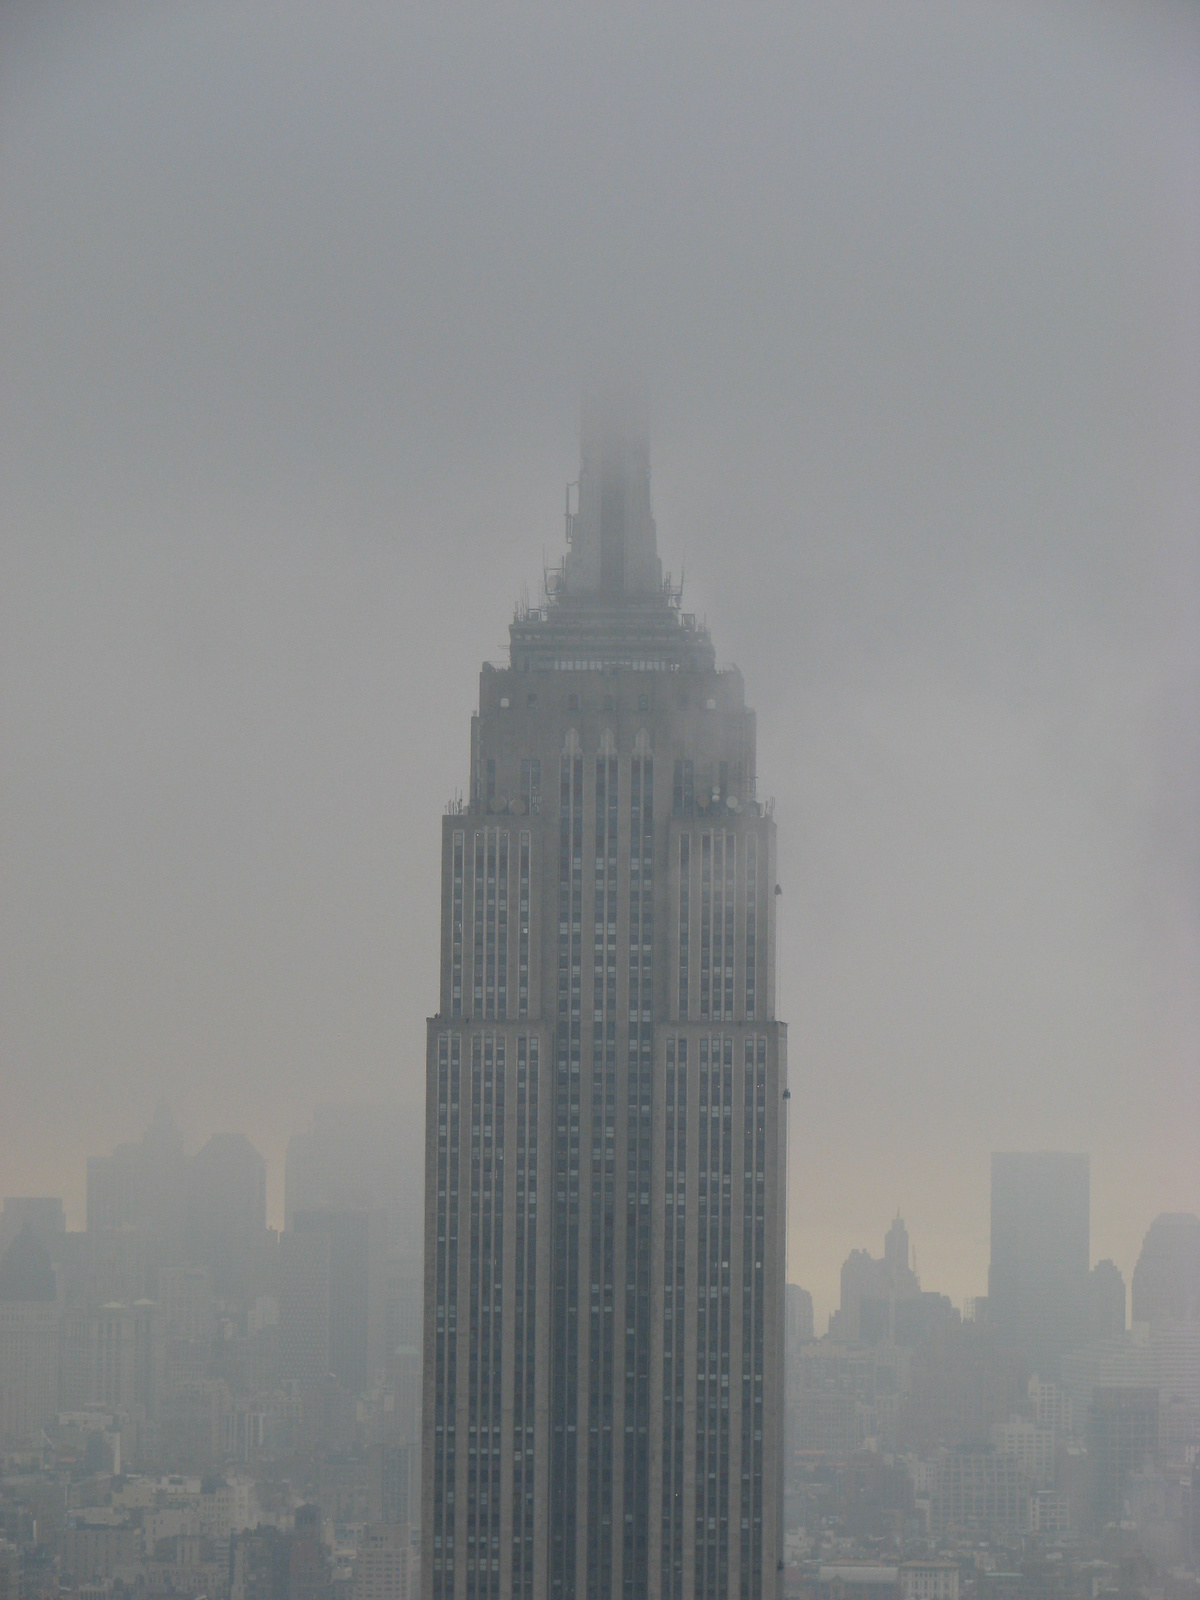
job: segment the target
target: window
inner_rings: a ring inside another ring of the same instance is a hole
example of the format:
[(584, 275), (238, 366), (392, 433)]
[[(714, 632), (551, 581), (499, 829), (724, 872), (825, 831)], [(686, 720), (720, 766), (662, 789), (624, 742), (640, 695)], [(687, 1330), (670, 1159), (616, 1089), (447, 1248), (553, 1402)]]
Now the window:
[(579, 708), (579, 697), (577, 693), (573, 693), (568, 696), (568, 711), (577, 711)]
[(638, 698), (638, 710), (643, 712), (649, 710), (650, 706), (649, 699), (649, 695), (645, 694), (640, 694)]

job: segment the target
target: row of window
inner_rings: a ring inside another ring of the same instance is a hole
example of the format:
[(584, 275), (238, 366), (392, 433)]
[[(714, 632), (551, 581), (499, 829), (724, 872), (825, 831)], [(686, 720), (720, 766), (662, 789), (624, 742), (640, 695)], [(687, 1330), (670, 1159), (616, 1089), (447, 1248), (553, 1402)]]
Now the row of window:
[[(743, 938), (741, 998), (745, 1018), (753, 1021), (758, 1006), (757, 963), (759, 900), (759, 842), (756, 834), (720, 831), (700, 833), (699, 1018), (731, 1021), (735, 1016), (736, 925), (741, 921)], [(509, 835), (506, 829), (476, 829), (473, 840), (473, 1016), (503, 1019), (508, 1016)], [(638, 839), (631, 842), (631, 885), (637, 888), (630, 910), (629, 1021), (649, 1022), (653, 992), (649, 975), (653, 940), (652, 895), (652, 825), (642, 825)], [(616, 809), (616, 757), (601, 757), (596, 764), (615, 771), (606, 784), (603, 816), (597, 810), (597, 837), (604, 839), (593, 899), (596, 952), (615, 941), (618, 909), (615, 887), (604, 877), (611, 857), (613, 872), (618, 841), (607, 812)], [(677, 992), (678, 1014), (685, 1019), (691, 1012), (692, 837), (686, 833), (679, 838), (679, 887)], [(561, 939), (561, 933), (580, 933), (582, 863), (578, 867), (580, 900), (566, 906), (560, 921), (559, 971), (569, 979), (558, 988), (558, 1016), (575, 1020), (582, 1016), (581, 947)], [(531, 834), (519, 833), (517, 1017), (529, 1016), (530, 966)], [(463, 1016), (464, 832), (455, 831), (452, 844), (451, 925), (451, 1016)], [(597, 957), (593, 967), (593, 1017), (599, 1019), (615, 1008), (616, 966)], [(738, 917), (739, 838), (744, 905)]]
[[(665, 1040), (662, 1166), (663, 1316), (660, 1567), (664, 1600), (683, 1600), (685, 1433), (684, 1333), (690, 1299), (696, 1316), (694, 1549), (696, 1596), (723, 1595), (738, 1563), (741, 1594), (758, 1597), (763, 1591), (767, 1103), (767, 1041), (762, 1035), (744, 1040), (744, 1059), (736, 1063), (734, 1038), (719, 1035)], [(532, 1595), (534, 1565), (539, 1061), (536, 1038), (485, 1034), (471, 1039), (463, 1147), (470, 1157), (463, 1221), (470, 1240), (464, 1508), (456, 1508), (458, 1287), (461, 1038), (445, 1034), (438, 1040), (433, 1472), (433, 1593), (443, 1600), (453, 1595), (456, 1552), (471, 1600), (492, 1600), (499, 1592), (502, 1437), (501, 1392), (506, 1360), (513, 1365), (511, 1594)], [(593, 1037), (588, 1392), (587, 1590), (612, 1579), (613, 1533), (622, 1529), (624, 1590), (644, 1594), (647, 1580), (652, 1076), (649, 1043), (632, 1038), (628, 1080), (624, 1338), (618, 1347), (614, 1334), (616, 1073), (605, 1019)], [(568, 1028), (565, 1094), (555, 1080), (555, 1143), (569, 1158), (554, 1174), (552, 1319), (575, 1331), (566, 1361), (551, 1360), (551, 1446), (573, 1479), (576, 1405), (579, 1285), (561, 1276), (580, 1226), (578, 1069)], [(696, 1251), (690, 1273), (687, 1251), (689, 1079), (695, 1085)], [(515, 1097), (515, 1212), (507, 1235), (503, 1208), (506, 1152), (506, 1087)], [(623, 1380), (624, 1500), (615, 1526), (612, 1492), (616, 1384)], [(504, 1258), (514, 1257), (513, 1354), (502, 1349)], [(575, 1590), (574, 1547), (555, 1537), (552, 1510), (551, 1555), (557, 1552), (563, 1595)], [(741, 1182), (740, 1295), (732, 1279), (734, 1182)], [(608, 887), (608, 771), (596, 774), (605, 799), (597, 851)], [(731, 1412), (738, 1395), (740, 1483), (731, 1480)], [(741, 1373), (730, 1370), (735, 1305), (739, 1312)], [(551, 1471), (551, 1492), (560, 1512), (576, 1517)], [(644, 768), (636, 793), (643, 814), (647, 797)], [(569, 894), (576, 851), (567, 849)], [(569, 806), (567, 840), (573, 840), (574, 805)]]
[[(509, 1014), (509, 942), (510, 834), (503, 828), (476, 829), (473, 838), (472, 910), (472, 1003), (470, 1015), (503, 1021)], [(463, 1017), (464, 903), (465, 832), (455, 830), (452, 840), (451, 881), (451, 966), (450, 1015), (455, 1018)], [(521, 1019), (529, 1015), (530, 939), (531, 834), (524, 830), (518, 837), (518, 905), (517, 1014)]]

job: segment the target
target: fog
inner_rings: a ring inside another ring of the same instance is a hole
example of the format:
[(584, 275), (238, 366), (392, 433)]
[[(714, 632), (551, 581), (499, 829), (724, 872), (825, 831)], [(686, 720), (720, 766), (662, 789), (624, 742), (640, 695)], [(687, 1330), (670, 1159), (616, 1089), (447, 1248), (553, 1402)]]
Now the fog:
[(84, 1158), (140, 1134), (165, 1097), (194, 1147), (216, 1130), (243, 1131), (267, 1158), (270, 1218), (283, 1221), (283, 1151), (321, 1101), (393, 1099), (423, 1115), (425, 1017), (437, 1005), (438, 817), (465, 779), (480, 662), (505, 656), (512, 607), (561, 553), (563, 485), (577, 476), (580, 388), (596, 370), (637, 368), (651, 392), (658, 548), (759, 712), (759, 793), (776, 797), (781, 889), (778, 1013), (788, 1021), (791, 1086), (790, 1276), (812, 1288), (823, 1328), (842, 1259), (904, 1211), (924, 1284), (956, 1298), (986, 1291), (989, 1153), (996, 1148), (1091, 1152), (1093, 1252), (1129, 1272), (1155, 1214), (1200, 1208), (1200, 556), (1200, 18), (1191, 6), (544, 9), (61, 5), (7, 5), (0, 20), (0, 384), (3, 390), (0, 1191), (64, 1195), (71, 1227), (84, 1225)]

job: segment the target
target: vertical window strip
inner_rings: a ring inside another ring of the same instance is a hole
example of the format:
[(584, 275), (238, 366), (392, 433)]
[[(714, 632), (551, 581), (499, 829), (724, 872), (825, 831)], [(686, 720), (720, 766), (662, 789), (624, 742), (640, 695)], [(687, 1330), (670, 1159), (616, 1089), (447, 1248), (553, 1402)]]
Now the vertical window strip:
[(753, 1462), (754, 1284), (755, 1162), (755, 1042), (752, 1036), (745, 1039), (743, 1079), (743, 1214), (741, 1311), (742, 1345), (741, 1402), (740, 1584), (739, 1595), (749, 1597), (751, 1593), (752, 1552)]
[(499, 834), (498, 856), (497, 911), (497, 990), (496, 1015), (501, 1020), (507, 1019), (508, 969), (508, 888), (509, 866), (509, 833), (504, 831)]
[(699, 1600), (718, 1600), (729, 1591), (729, 1401), (731, 1312), (730, 1297), (732, 1145), (732, 1037), (717, 1035), (700, 1040), (699, 1162), (698, 1166), (696, 1507), (695, 1512), (695, 1593)]
[(514, 1222), (513, 1435), (512, 1526), (511, 1582), (514, 1600), (523, 1600), (528, 1593), (524, 1570), (524, 1498), (526, 1467), (524, 1436), (527, 1399), (525, 1354), (527, 1307), (526, 1262), (529, 1212), (527, 1187), (529, 1172), (528, 1088), (528, 1039), (519, 1034), (516, 1044), (515, 1082), (515, 1217)]
[(759, 1036), (756, 1041), (755, 1138), (754, 1168), (755, 1172), (754, 1297), (754, 1402), (751, 1600), (761, 1600), (764, 1582), (763, 1559), (763, 1463), (765, 1360), (764, 1335), (765, 1326), (766, 1238), (765, 1182), (767, 1158), (766, 1051), (766, 1038)]
[(737, 835), (731, 832), (725, 835), (724, 933), (723, 942), (724, 963), (723, 970), (723, 1015), (726, 1020), (732, 1020), (734, 1015), (735, 914), (736, 894), (736, 853)]
[(493, 1020), (496, 1015), (497, 899), (497, 864), (498, 830), (489, 828), (487, 832), (486, 857), (486, 967), (485, 1016)]
[(450, 1074), (450, 1188), (448, 1213), (447, 1416), (447, 1475), (448, 1497), (446, 1549), (447, 1555), (446, 1569), (450, 1577), (449, 1593), (453, 1594), (453, 1576), (457, 1553), (456, 1538), (457, 1516), (457, 1443), (458, 1309), (460, 1205), (461, 1099), (462, 1060), (461, 1037), (455, 1034), (451, 1041)]
[(697, 1229), (695, 1507), (694, 1530), (694, 1593), (697, 1600), (715, 1600), (715, 1573), (710, 1545), (710, 1530), (715, 1534), (716, 1416), (718, 1401), (713, 1342), (717, 1310), (713, 1266), (713, 1243), (719, 1244), (713, 1211), (714, 1174), (712, 1164), (719, 1142), (719, 1130), (713, 1127), (714, 1102), (711, 1097), (715, 1085), (710, 1073), (710, 1040), (706, 1034), (699, 1042)]
[(704, 832), (701, 836), (701, 906), (700, 929), (700, 1016), (706, 1020), (711, 1014), (712, 893), (712, 833)]
[(480, 1388), (481, 1368), (480, 1331), (483, 1140), (483, 1089), (482, 1038), (477, 1034), (472, 1040), (471, 1081), (471, 1151), (469, 1197), (469, 1355), (467, 1413), (467, 1477), (466, 1592), (469, 1600), (478, 1600), (480, 1464)]
[(684, 1339), (686, 1320), (686, 1211), (687, 1039), (669, 1037), (666, 1044), (664, 1275), (661, 1592), (664, 1600), (682, 1600), (683, 1509)]
[(710, 984), (711, 1012), (715, 1019), (723, 1018), (723, 981), (725, 920), (724, 911), (724, 889), (725, 885), (724, 862), (725, 834), (720, 832), (713, 835), (712, 894), (713, 903), (712, 918), (712, 948)]
[(730, 1427), (729, 1397), (731, 1380), (730, 1357), (732, 1310), (731, 1260), (732, 1256), (732, 1178), (733, 1038), (726, 1035), (722, 1041), (721, 1094), (721, 1202), (720, 1299), (720, 1378), (722, 1395), (719, 1422), (717, 1521), (717, 1594), (726, 1595), (729, 1585), (729, 1523), (730, 1489), (729, 1481)]
[(611, 1584), (612, 1546), (612, 1438), (614, 1395), (614, 1305), (611, 1291), (615, 1240), (615, 1119), (616, 957), (618, 777), (617, 758), (600, 753), (595, 764), (595, 865), (593, 914), (592, 1126), (591, 1147), (588, 1423), (588, 1524), (587, 1577), (589, 1593), (604, 1593)]
[(533, 1595), (533, 1532), (534, 1428), (538, 1412), (538, 1274), (538, 1039), (530, 1039), (530, 1242), (527, 1261), (528, 1287), (526, 1295), (530, 1309), (525, 1336), (525, 1393), (531, 1399), (526, 1402), (525, 1425), (525, 1571), (526, 1595)]
[(626, 1600), (639, 1600), (648, 1588), (650, 1301), (653, 1033), (651, 1021), (653, 914), (653, 756), (635, 754), (631, 763), (629, 1065), (627, 1103), (626, 1284), (623, 1592)]
[(553, 1600), (573, 1600), (577, 1588), (575, 1567), (577, 1468), (575, 1448), (578, 1368), (580, 1152), (581, 959), (583, 756), (564, 753), (560, 763), (559, 971), (556, 1043), (552, 1235), (550, 1537), (550, 1590)]
[(679, 919), (678, 1014), (681, 1022), (688, 1018), (689, 998), (690, 917), (690, 835), (682, 834), (679, 840)]
[(522, 830), (519, 842), (519, 899), (518, 912), (519, 918), (518, 951), (518, 1016), (523, 1019), (529, 1016), (530, 948), (530, 883), (531, 833)]
[(473, 916), (473, 994), (472, 1017), (482, 1018), (484, 1014), (484, 943), (486, 830), (476, 830), (474, 838)]
[(527, 810), (530, 814), (536, 814), (540, 809), (541, 763), (539, 757), (521, 760), (521, 794)]
[[(671, 1595), (673, 1496), (673, 1398), (675, 1301), (674, 1296), (674, 1251), (676, 1071), (676, 1037), (668, 1036), (665, 1046), (664, 1143), (664, 1210), (663, 1365), (662, 1381), (663, 1409), (661, 1549), (660, 1585), (665, 1600)], [(679, 788), (681, 764), (676, 762), (676, 781)]]
[[(457, 1309), (459, 1202), (459, 1121), (460, 1035), (451, 1035), (448, 1053), (444, 1036), (439, 1046), (439, 1084), (448, 1059), (448, 1092), (440, 1107), (446, 1113), (439, 1117), (439, 1219), (445, 1222), (444, 1250), (439, 1227), (438, 1296), (435, 1307), (436, 1329), (435, 1349), (440, 1362), (436, 1368), (435, 1429), (434, 1600), (451, 1600), (455, 1590), (455, 1507), (457, 1419)], [(445, 1204), (443, 1210), (441, 1184), (445, 1172)]]
[(530, 1039), (530, 1078), (528, 1112), (529, 1173), (527, 1187), (527, 1227), (525, 1379), (526, 1406), (524, 1436), (525, 1473), (524, 1548), (522, 1563), (525, 1597), (532, 1600), (534, 1573), (534, 1512), (535, 1430), (537, 1410), (537, 1291), (538, 1118), (539, 1054), (537, 1038)]
[(638, 1195), (641, 1167), (639, 1109), (641, 1092), (640, 1018), (641, 1014), (641, 934), (640, 919), (642, 760), (636, 753), (631, 759), (630, 800), (628, 974), (628, 1062), (626, 1096), (625, 1295), (624, 1356), (623, 1523), (623, 1592), (629, 1594), (634, 1576), (634, 1516), (633, 1499), (636, 1470), (638, 1260)]
[(452, 843), (451, 982), (451, 1016), (457, 1018), (462, 1017), (463, 918), (464, 832), (454, 831)]
[(433, 1591), (436, 1600), (442, 1600), (446, 1592), (444, 1542), (446, 1510), (447, 1340), (446, 1318), (447, 1302), (447, 1227), (449, 1136), (449, 1040), (444, 1033), (438, 1040), (437, 1214), (435, 1276), (434, 1339), (435, 1399), (433, 1485)]
[(746, 858), (745, 871), (746, 893), (745, 946), (745, 1016), (748, 1021), (755, 1020), (756, 993), (757, 910), (758, 904), (758, 839), (754, 831), (746, 834)]
[(490, 1465), (488, 1502), (487, 1587), (485, 1592), (489, 1600), (500, 1600), (501, 1434), (504, 1357), (503, 1342), (503, 1292), (505, 1244), (504, 1213), (505, 1133), (505, 1039), (498, 1035), (495, 1047), (494, 1079), (489, 1087), (492, 1116), (489, 1144), (491, 1152), (490, 1225), (489, 1273), (491, 1345), (487, 1361), (490, 1410)]
[[(515, 1230), (514, 1235), (514, 1334), (512, 1540), (511, 1592), (515, 1600), (531, 1600), (533, 1589), (534, 1439), (536, 1412), (536, 1332), (538, 1047), (536, 1039), (520, 1035), (517, 1040), (516, 1085), (516, 1127), (517, 1145)], [(500, 1181), (497, 1204), (502, 1205), (503, 1187)]]
[(674, 764), (672, 798), (672, 811), (675, 816), (692, 816), (694, 809), (694, 762), (690, 760), (677, 760)]

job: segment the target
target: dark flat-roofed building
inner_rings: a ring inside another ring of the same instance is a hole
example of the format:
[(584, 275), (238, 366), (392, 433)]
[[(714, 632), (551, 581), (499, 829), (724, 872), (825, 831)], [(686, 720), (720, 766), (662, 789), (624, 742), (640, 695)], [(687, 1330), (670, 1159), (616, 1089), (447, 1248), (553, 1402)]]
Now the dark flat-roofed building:
[(1020, 1352), (1042, 1376), (1056, 1376), (1061, 1355), (1086, 1343), (1088, 1325), (1090, 1246), (1089, 1158), (1086, 1154), (1051, 1152), (993, 1153), (991, 1172), (991, 1244), (987, 1321), (1000, 1346)]

